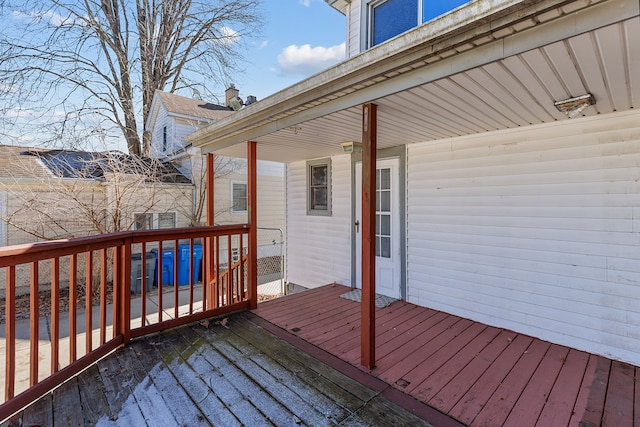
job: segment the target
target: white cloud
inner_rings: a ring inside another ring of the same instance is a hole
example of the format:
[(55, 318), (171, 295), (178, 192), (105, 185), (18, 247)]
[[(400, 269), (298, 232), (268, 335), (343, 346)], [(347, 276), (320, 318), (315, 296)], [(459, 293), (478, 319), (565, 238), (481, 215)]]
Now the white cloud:
[(311, 1), (312, 0), (299, 0), (300, 4), (301, 4), (306, 7), (310, 7)]
[(262, 42), (261, 43), (259, 47), (261, 49), (263, 49), (267, 47), (269, 42), (266, 40)]
[(56, 27), (60, 27), (66, 25), (74, 24), (74, 19), (70, 17), (63, 16), (51, 11), (41, 12), (29, 12), (28, 14), (18, 11), (12, 11), (12, 17), (16, 19), (30, 19), (38, 21), (43, 20), (47, 20), (52, 25)]
[(228, 27), (224, 26), (220, 29), (221, 42), (227, 44), (232, 44), (238, 42), (240, 36), (238, 32)]
[(301, 46), (291, 45), (283, 50), (278, 56), (278, 65), (282, 74), (288, 76), (299, 76), (306, 77), (328, 68), (343, 60), (345, 56), (345, 42), (339, 45), (330, 47), (311, 47), (311, 45), (307, 44)]

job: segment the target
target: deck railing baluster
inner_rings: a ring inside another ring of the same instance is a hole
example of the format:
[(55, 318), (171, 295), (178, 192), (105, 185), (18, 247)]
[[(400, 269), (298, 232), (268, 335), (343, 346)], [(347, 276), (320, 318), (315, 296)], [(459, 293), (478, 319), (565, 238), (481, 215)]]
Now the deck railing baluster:
[(87, 251), (85, 257), (85, 268), (86, 272), (85, 277), (85, 337), (86, 341), (85, 350), (85, 355), (90, 353), (92, 350), (92, 310), (92, 286), (93, 276), (92, 272), (93, 268), (93, 251)]
[(16, 312), (15, 303), (16, 271), (16, 267), (12, 265), (6, 268), (6, 277), (5, 314), (6, 318), (5, 323), (6, 350), (5, 369), (5, 401), (14, 397), (16, 357)]
[(38, 343), (39, 339), (39, 271), (39, 267), (38, 260), (30, 263), (31, 282), (30, 285), (30, 387), (34, 386), (38, 381), (38, 367), (39, 359), (38, 355), (39, 347)]
[(51, 373), (53, 374), (59, 370), (59, 353), (60, 327), (60, 279), (59, 275), (60, 267), (60, 261), (58, 257), (56, 257), (51, 260), (51, 307), (50, 311), (51, 321)]
[(107, 315), (107, 292), (108, 270), (108, 251), (106, 248), (101, 250), (101, 261), (100, 284), (100, 345), (104, 345), (106, 341)]
[(69, 276), (70, 277), (69, 284), (69, 304), (68, 302), (69, 312), (70, 350), (70, 358), (69, 363), (71, 364), (77, 360), (77, 303), (77, 254), (72, 254), (70, 259)]

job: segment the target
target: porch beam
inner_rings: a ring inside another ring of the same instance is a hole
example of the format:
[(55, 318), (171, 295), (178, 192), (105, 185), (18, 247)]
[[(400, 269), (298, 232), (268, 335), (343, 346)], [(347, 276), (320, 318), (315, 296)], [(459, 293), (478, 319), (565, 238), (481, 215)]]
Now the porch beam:
[[(203, 285), (203, 289), (206, 295), (203, 295), (203, 304), (205, 304), (205, 309), (210, 309), (215, 308), (218, 300), (218, 296), (216, 291), (218, 286), (215, 272), (214, 259), (217, 259), (217, 254), (214, 254), (214, 237), (206, 237), (205, 242), (204, 258), (205, 270), (203, 276), (208, 279)], [(205, 197), (206, 199), (206, 225), (210, 227), (215, 226), (214, 183), (215, 171), (214, 167), (215, 161), (214, 153), (208, 153), (206, 157)]]
[(367, 103), (363, 105), (362, 120), (362, 267), (361, 338), (361, 365), (367, 369), (372, 369), (375, 365), (375, 268), (376, 204), (376, 161), (377, 139), (377, 104)]
[(249, 281), (248, 286), (248, 298), (251, 309), (256, 309), (258, 300), (257, 291), (257, 286), (258, 282), (257, 277), (257, 143), (254, 141), (247, 141), (247, 154), (248, 176), (247, 182), (248, 212), (248, 220), (250, 225), (250, 229), (248, 235), (248, 263), (247, 276)]

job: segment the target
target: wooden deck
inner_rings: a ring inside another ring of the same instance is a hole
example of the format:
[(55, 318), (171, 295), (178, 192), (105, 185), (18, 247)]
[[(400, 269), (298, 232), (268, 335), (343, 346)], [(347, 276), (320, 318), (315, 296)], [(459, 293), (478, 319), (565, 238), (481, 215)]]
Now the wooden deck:
[[(376, 366), (370, 373), (388, 384), (466, 425), (475, 426), (539, 426), (543, 427), (564, 426), (640, 426), (640, 368), (488, 325), (399, 301), (376, 311)], [(286, 331), (355, 366), (360, 363), (360, 304), (338, 297), (350, 289), (339, 285), (330, 285), (260, 304), (254, 313)]]
[[(2, 427), (15, 426), (225, 426), (427, 426), (432, 425), (395, 403), (385, 395), (391, 388), (374, 379), (368, 387), (328, 366), (270, 333), (259, 325), (268, 323), (249, 312), (245, 312), (182, 327), (136, 340), (100, 361), (2, 424)], [(410, 409), (420, 410), (419, 404), (409, 402)]]

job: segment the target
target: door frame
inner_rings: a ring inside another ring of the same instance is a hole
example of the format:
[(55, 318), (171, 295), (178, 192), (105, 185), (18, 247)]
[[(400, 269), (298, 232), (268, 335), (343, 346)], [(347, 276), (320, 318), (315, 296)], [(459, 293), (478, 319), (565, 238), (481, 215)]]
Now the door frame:
[[(377, 161), (396, 158), (399, 159), (398, 170), (399, 181), (398, 185), (400, 229), (399, 231), (400, 259), (400, 279), (399, 283), (400, 291), (400, 298), (406, 300), (407, 294), (406, 289), (406, 256), (407, 252), (406, 233), (406, 145), (377, 150)], [(351, 288), (356, 289), (356, 269), (362, 266), (356, 264), (357, 239), (362, 235), (356, 233), (355, 223), (356, 217), (356, 197), (362, 197), (362, 187), (356, 188), (356, 164), (362, 161), (362, 157), (361, 153), (352, 153), (351, 158), (351, 246)]]

